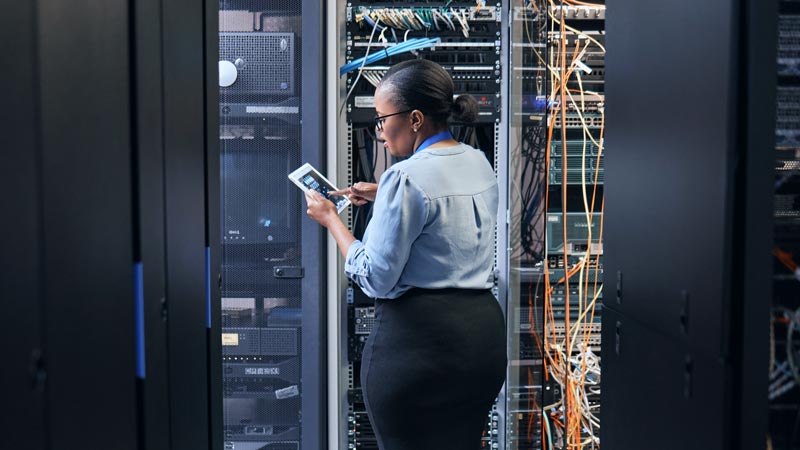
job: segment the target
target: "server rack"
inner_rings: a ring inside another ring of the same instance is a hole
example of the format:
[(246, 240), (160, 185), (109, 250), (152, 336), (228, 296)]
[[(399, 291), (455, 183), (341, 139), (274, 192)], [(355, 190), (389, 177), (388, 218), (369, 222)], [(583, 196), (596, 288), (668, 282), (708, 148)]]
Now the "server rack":
[(219, 12), (219, 84), (219, 134), (220, 226), (221, 308), (222, 381), (219, 388), (222, 399), (222, 440), (226, 449), (248, 449), (293, 450), (322, 448), (325, 432), (325, 329), (323, 228), (306, 216), (302, 194), (286, 176), (305, 161), (322, 168), (323, 77), (319, 71), (308, 69), (323, 65), (322, 2), (299, 0), (281, 4), (255, 0), (218, 2)]
[(603, 220), (605, 95), (604, 91), (606, 2), (533, 2), (513, 3), (509, 12), (511, 23), (511, 120), (508, 181), (509, 215), (508, 327), (510, 362), (507, 384), (506, 449), (593, 447), (599, 446), (600, 404), (600, 328), (604, 257)]
[[(473, 126), (453, 124), (452, 130), (456, 138), (481, 149), (501, 177), (505, 169), (507, 95), (505, 69), (506, 65), (507, 25), (503, 2), (466, 1), (433, 2), (422, 5), (411, 2), (329, 2), (331, 28), (336, 31), (335, 45), (328, 45), (332, 63), (328, 65), (330, 90), (338, 93), (328, 105), (329, 123), (333, 134), (329, 146), (337, 151), (329, 153), (329, 167), (337, 167), (336, 182), (343, 186), (359, 181), (375, 181), (395, 160), (381, 151), (374, 132), (372, 96), (377, 83), (391, 64), (417, 57), (434, 60), (452, 74), (456, 86), (455, 94), (469, 93), (476, 97), (480, 106), (478, 122)], [(330, 338), (338, 342), (330, 347), (330, 378), (338, 393), (331, 393), (329, 409), (331, 428), (330, 445), (342, 448), (377, 448), (366, 414), (360, 390), (359, 369), (361, 348), (368, 335), (373, 302), (343, 277), (339, 258), (334, 255), (329, 270), (331, 311), (338, 311), (332, 318)], [(381, 52), (406, 39), (440, 38), (433, 48), (397, 55), (366, 67), (364, 71), (355, 70), (340, 77), (334, 76), (343, 65), (370, 53)], [(488, 411), (484, 446), (496, 445), (502, 431), (499, 418), (503, 408), (502, 397), (493, 411)], [(369, 216), (368, 207), (350, 208), (345, 219), (358, 238), (364, 230)], [(505, 289), (500, 274), (504, 272), (505, 261), (501, 252), (496, 255), (496, 274), (495, 293), (502, 306), (505, 301)], [(375, 21), (385, 15), (403, 11), (419, 13), (420, 21), (385, 23)], [(501, 242), (505, 216), (501, 213), (495, 242)], [(438, 12), (451, 16), (449, 24)]]
[(800, 202), (800, 187), (798, 175), (800, 164), (800, 70), (800, 1), (781, 1), (778, 5), (777, 32), (777, 87), (775, 95), (775, 142), (773, 232), (773, 248), (772, 295), (770, 301), (768, 413), (768, 446), (777, 449), (790, 449), (800, 447), (800, 433), (797, 420), (800, 409), (799, 378), (796, 364), (795, 335), (798, 323), (797, 300), (800, 289), (800, 272), (797, 268), (796, 255), (800, 254)]

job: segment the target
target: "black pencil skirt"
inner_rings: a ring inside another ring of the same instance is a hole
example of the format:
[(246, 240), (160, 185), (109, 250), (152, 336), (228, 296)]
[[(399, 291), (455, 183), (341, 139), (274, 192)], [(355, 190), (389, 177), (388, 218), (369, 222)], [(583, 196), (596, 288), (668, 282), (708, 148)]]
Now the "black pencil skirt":
[(498, 303), (489, 290), (444, 289), (440, 290), (413, 289), (396, 299), (376, 300), (376, 320), (363, 352), (361, 372), (362, 387), (369, 416), (381, 450), (476, 450), (480, 448), (481, 435), (493, 403), (504, 381), (507, 362), (504, 318)]

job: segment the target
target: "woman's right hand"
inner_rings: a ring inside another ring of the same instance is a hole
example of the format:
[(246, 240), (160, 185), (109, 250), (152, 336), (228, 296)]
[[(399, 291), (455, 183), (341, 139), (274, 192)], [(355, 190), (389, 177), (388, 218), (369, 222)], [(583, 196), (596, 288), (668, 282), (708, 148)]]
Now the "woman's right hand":
[(376, 197), (378, 186), (379, 185), (375, 183), (357, 182), (349, 188), (337, 191), (330, 191), (329, 194), (334, 195), (347, 195), (352, 203), (357, 206), (361, 206), (370, 201), (374, 201)]

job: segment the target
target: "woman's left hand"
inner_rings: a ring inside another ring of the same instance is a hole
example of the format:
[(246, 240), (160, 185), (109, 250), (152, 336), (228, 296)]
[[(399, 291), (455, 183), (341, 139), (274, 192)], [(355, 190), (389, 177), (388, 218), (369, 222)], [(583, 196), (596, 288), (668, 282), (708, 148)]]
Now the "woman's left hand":
[(313, 191), (310, 193), (305, 193), (305, 196), (307, 204), (307, 213), (311, 218), (327, 228), (329, 227), (332, 220), (338, 220), (338, 213), (335, 204), (327, 199), (317, 192)]

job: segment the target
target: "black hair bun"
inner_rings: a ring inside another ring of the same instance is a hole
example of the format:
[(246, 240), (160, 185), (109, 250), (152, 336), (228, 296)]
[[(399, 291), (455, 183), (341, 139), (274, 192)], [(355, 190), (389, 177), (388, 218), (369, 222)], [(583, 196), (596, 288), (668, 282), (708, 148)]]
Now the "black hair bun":
[(456, 98), (452, 106), (452, 117), (454, 121), (465, 123), (471, 123), (476, 121), (478, 117), (479, 106), (476, 100), (470, 94), (462, 94)]

